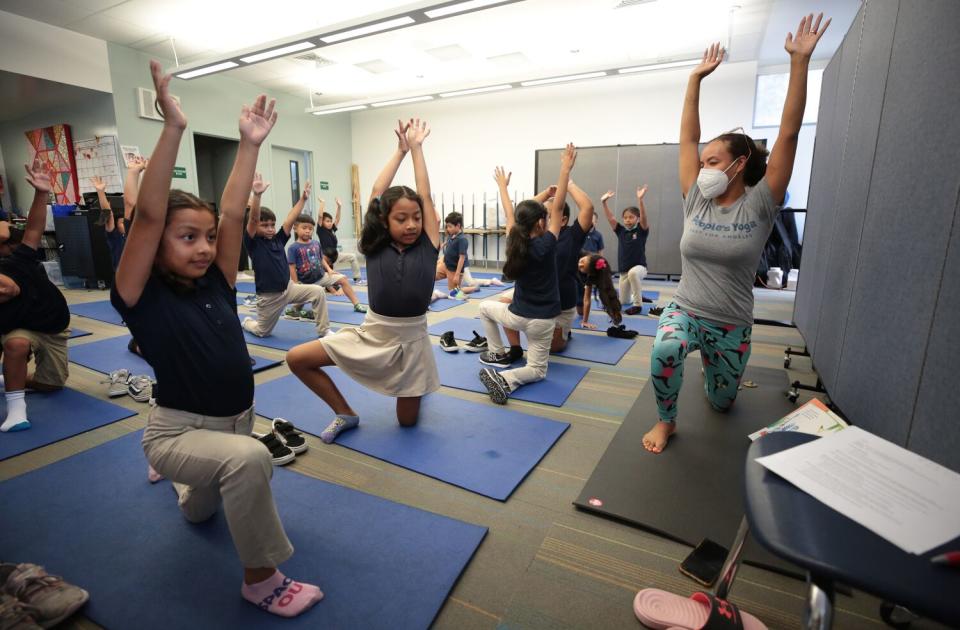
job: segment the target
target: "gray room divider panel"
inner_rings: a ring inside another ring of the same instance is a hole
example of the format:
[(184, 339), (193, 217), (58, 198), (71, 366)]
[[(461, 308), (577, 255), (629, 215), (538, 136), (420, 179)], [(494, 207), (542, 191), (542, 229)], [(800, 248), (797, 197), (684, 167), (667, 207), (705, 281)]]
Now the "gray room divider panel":
[[(905, 446), (913, 415), (937, 300), (944, 279), (942, 275), (960, 184), (955, 163), (960, 136), (956, 107), (960, 99), (960, 43), (955, 32), (960, 20), (960, 3), (950, 0), (917, 3), (900, 1), (869, 194), (869, 219), (865, 224), (836, 388), (830, 395), (859, 426)], [(942, 419), (937, 429), (956, 432), (956, 415)], [(959, 318), (953, 318), (952, 334), (957, 334)], [(882, 3), (869, 2), (867, 12)]]

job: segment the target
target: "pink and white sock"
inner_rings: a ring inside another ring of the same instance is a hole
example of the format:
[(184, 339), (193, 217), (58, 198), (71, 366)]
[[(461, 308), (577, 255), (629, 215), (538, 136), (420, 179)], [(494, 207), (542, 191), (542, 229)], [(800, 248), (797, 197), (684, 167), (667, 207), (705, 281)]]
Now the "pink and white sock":
[(296, 617), (323, 599), (323, 594), (317, 586), (297, 582), (285, 576), (278, 570), (269, 578), (261, 582), (249, 585), (244, 583), (241, 590), (242, 596), (262, 610), (284, 617)]
[(162, 474), (158, 473), (152, 466), (148, 464), (148, 481), (153, 484), (158, 482), (166, 478)]

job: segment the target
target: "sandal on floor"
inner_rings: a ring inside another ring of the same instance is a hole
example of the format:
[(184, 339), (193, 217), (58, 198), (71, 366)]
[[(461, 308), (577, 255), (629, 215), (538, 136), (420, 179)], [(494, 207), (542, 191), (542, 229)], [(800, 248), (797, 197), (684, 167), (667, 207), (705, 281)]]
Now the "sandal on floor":
[(688, 598), (661, 590), (648, 588), (640, 590), (635, 597), (633, 606), (636, 617), (647, 627), (656, 630), (680, 629), (689, 630), (766, 630), (766, 626), (754, 616), (741, 611), (734, 604), (705, 592), (696, 592)]

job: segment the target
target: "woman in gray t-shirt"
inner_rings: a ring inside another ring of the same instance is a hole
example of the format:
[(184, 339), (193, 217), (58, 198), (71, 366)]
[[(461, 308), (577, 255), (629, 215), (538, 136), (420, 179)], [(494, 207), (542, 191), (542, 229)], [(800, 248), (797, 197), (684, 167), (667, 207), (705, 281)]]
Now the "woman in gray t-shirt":
[(700, 137), (699, 94), (701, 81), (720, 65), (725, 51), (716, 43), (705, 51), (702, 62), (690, 73), (681, 120), (679, 163), (681, 190), (684, 197), (684, 228), (681, 240), (682, 276), (675, 298), (661, 316), (651, 358), (651, 377), (656, 393), (659, 421), (643, 438), (644, 449), (659, 454), (676, 428), (677, 401), (683, 378), (684, 359), (691, 350), (701, 349), (707, 399), (716, 410), (725, 411), (735, 402), (740, 381), (750, 354), (753, 317), (753, 282), (758, 262), (790, 180), (806, 98), (807, 73), (811, 55), (830, 22), (829, 18), (821, 27), (822, 13), (815, 20), (812, 14), (802, 19), (795, 37), (788, 34), (784, 47), (790, 56), (790, 78), (778, 137), (767, 162), (767, 152), (743, 132), (726, 133), (714, 139), (698, 154)]

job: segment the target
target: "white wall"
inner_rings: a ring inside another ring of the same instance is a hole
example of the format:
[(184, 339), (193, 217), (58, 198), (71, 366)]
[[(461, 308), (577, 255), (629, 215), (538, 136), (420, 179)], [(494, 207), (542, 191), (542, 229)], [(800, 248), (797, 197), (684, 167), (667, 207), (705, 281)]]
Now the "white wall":
[(106, 43), (102, 40), (6, 12), (0, 11), (0, 70), (7, 71), (100, 91), (108, 92), (112, 90)]

